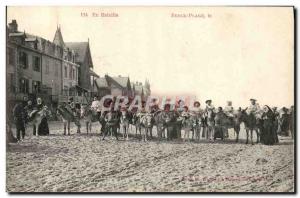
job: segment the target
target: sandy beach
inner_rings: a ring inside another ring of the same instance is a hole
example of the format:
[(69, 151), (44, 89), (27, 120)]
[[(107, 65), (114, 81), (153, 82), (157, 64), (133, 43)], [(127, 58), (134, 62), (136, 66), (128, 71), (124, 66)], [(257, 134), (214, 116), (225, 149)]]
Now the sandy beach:
[(26, 132), (27, 136), (23, 142), (17, 143), (10, 143), (7, 147), (7, 172), (6, 189), (10, 192), (133, 192), (269, 192), (294, 192), (294, 143), (290, 137), (280, 137), (280, 144), (271, 146), (259, 144), (245, 144), (245, 132), (242, 128), (240, 142), (235, 144), (233, 131), (230, 131), (230, 137), (223, 143), (220, 139), (213, 143), (203, 139), (199, 143), (174, 141), (174, 142), (151, 140), (147, 142), (142, 142), (132, 136), (126, 142), (121, 136), (118, 142), (113, 136), (102, 141), (99, 134), (99, 124), (93, 124), (93, 133), (87, 135), (84, 127), (81, 134), (76, 134), (76, 130), (73, 126), (70, 136), (64, 136), (61, 123), (52, 122), (50, 126), (50, 136), (31, 136), (32, 128), (28, 128)]

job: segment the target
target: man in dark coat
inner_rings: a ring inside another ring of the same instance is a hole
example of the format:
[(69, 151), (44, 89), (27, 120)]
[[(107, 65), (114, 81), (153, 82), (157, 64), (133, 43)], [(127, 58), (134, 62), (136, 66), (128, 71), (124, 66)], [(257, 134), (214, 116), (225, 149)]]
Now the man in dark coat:
[[(30, 119), (30, 115), (31, 113), (34, 109), (34, 107), (32, 103), (32, 100), (28, 100), (26, 107), (25, 105), (25, 110), (28, 117), (28, 119), (29, 119)], [(33, 124), (33, 135), (37, 134), (36, 133), (36, 126), (37, 125)], [(30, 120), (27, 120), (29, 121), (30, 121)]]
[(21, 137), (23, 141), (24, 140), (25, 134), (25, 127), (27, 119), (27, 114), (25, 110), (26, 103), (28, 98), (25, 95), (23, 98), (23, 101), (15, 105), (14, 110), (13, 108), (13, 113), (14, 119), (16, 126), (17, 137), (17, 141), (21, 141)]

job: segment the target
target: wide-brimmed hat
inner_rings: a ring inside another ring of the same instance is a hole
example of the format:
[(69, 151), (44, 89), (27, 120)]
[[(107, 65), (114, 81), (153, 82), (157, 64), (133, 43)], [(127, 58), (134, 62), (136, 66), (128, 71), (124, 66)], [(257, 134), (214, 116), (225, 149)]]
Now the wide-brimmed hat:
[(210, 99), (208, 100), (206, 100), (205, 102), (206, 104), (213, 101)]
[(194, 104), (195, 107), (196, 103), (199, 107), (201, 105), (199, 101), (195, 101)]

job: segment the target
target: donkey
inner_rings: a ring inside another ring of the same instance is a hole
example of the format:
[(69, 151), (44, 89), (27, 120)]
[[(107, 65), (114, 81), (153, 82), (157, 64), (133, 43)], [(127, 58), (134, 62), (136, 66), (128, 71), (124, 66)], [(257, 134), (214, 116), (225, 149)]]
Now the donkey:
[(80, 113), (80, 117), (83, 118), (84, 121), (86, 125), (87, 135), (90, 131), (91, 134), (92, 128), (92, 123), (95, 122), (99, 122), (101, 124), (100, 120), (100, 116), (98, 114), (98, 112), (97, 112), (92, 109), (90, 105), (85, 105), (87, 106), (81, 106)]
[(257, 144), (259, 141), (259, 136), (260, 138), (259, 130), (259, 126), (258, 124), (260, 123), (258, 118), (252, 113), (249, 114), (246, 112), (247, 108), (244, 110), (242, 110), (241, 119), (242, 122), (244, 123), (247, 136), (246, 143), (247, 144), (248, 144), (249, 134), (250, 133), (251, 144), (253, 145), (253, 131), (255, 131), (257, 135)]
[(57, 113), (62, 119), (64, 126), (64, 135), (66, 135), (66, 128), (68, 129), (67, 134), (70, 135), (70, 123), (73, 122), (74, 122), (77, 127), (77, 133), (80, 133), (80, 129), (81, 125), (80, 124), (80, 120), (65, 107), (65, 105), (59, 105), (57, 109)]
[(170, 111), (166, 111), (165, 113), (164, 111), (164, 119), (165, 125), (167, 132), (167, 140), (171, 140), (173, 137), (174, 136), (173, 133), (176, 133), (176, 126), (178, 122), (179, 122), (181, 121), (177, 121), (177, 117), (178, 118), (175, 113), (175, 112)]
[(147, 141), (147, 140), (148, 132), (152, 138), (152, 130), (154, 122), (153, 115), (149, 113), (145, 113), (147, 114), (141, 116), (139, 121), (141, 125), (142, 136), (142, 140)]
[[(39, 126), (44, 118), (47, 117), (51, 117), (52, 115), (51, 111), (49, 110), (47, 106), (45, 106), (40, 110), (33, 110), (28, 116), (28, 121), (33, 123), (34, 126)], [(37, 132), (36, 130), (35, 135), (38, 136), (38, 131)]]
[(205, 123), (206, 121), (205, 126), (206, 124), (204, 131), (202, 132), (205, 132), (206, 139), (212, 140), (213, 139), (215, 124), (214, 118), (215, 120), (215, 114), (213, 110), (207, 110), (205, 118)]
[(158, 111), (153, 114), (154, 116), (154, 125), (156, 126), (157, 130), (157, 135), (159, 140), (161, 140), (161, 139), (166, 137), (165, 132), (166, 127), (165, 126), (166, 122), (165, 124), (164, 113), (163, 111)]
[(120, 122), (120, 132), (123, 133), (123, 136), (124, 140), (126, 135), (126, 140), (128, 140), (129, 128), (130, 121), (130, 117), (128, 111), (121, 111)]
[(192, 131), (192, 138), (193, 140), (195, 136), (195, 140), (199, 142), (200, 140), (200, 136), (201, 128), (203, 128), (202, 121), (202, 117), (199, 115), (193, 115), (195, 114), (191, 115), (192, 125), (193, 126)]

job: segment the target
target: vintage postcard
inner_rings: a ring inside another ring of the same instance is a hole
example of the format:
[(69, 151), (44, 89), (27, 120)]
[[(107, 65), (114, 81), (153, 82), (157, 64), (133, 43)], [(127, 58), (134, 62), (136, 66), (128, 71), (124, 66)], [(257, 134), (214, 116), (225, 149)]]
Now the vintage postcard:
[(229, 192), (252, 193), (274, 192), (295, 193), (295, 148), (294, 100), (295, 44), (294, 7), (268, 6), (231, 7), (171, 6), (134, 7), (92, 6), (57, 7), (45, 6), (7, 6), (6, 35), (6, 192), (160, 192), (164, 193), (177, 192)]

